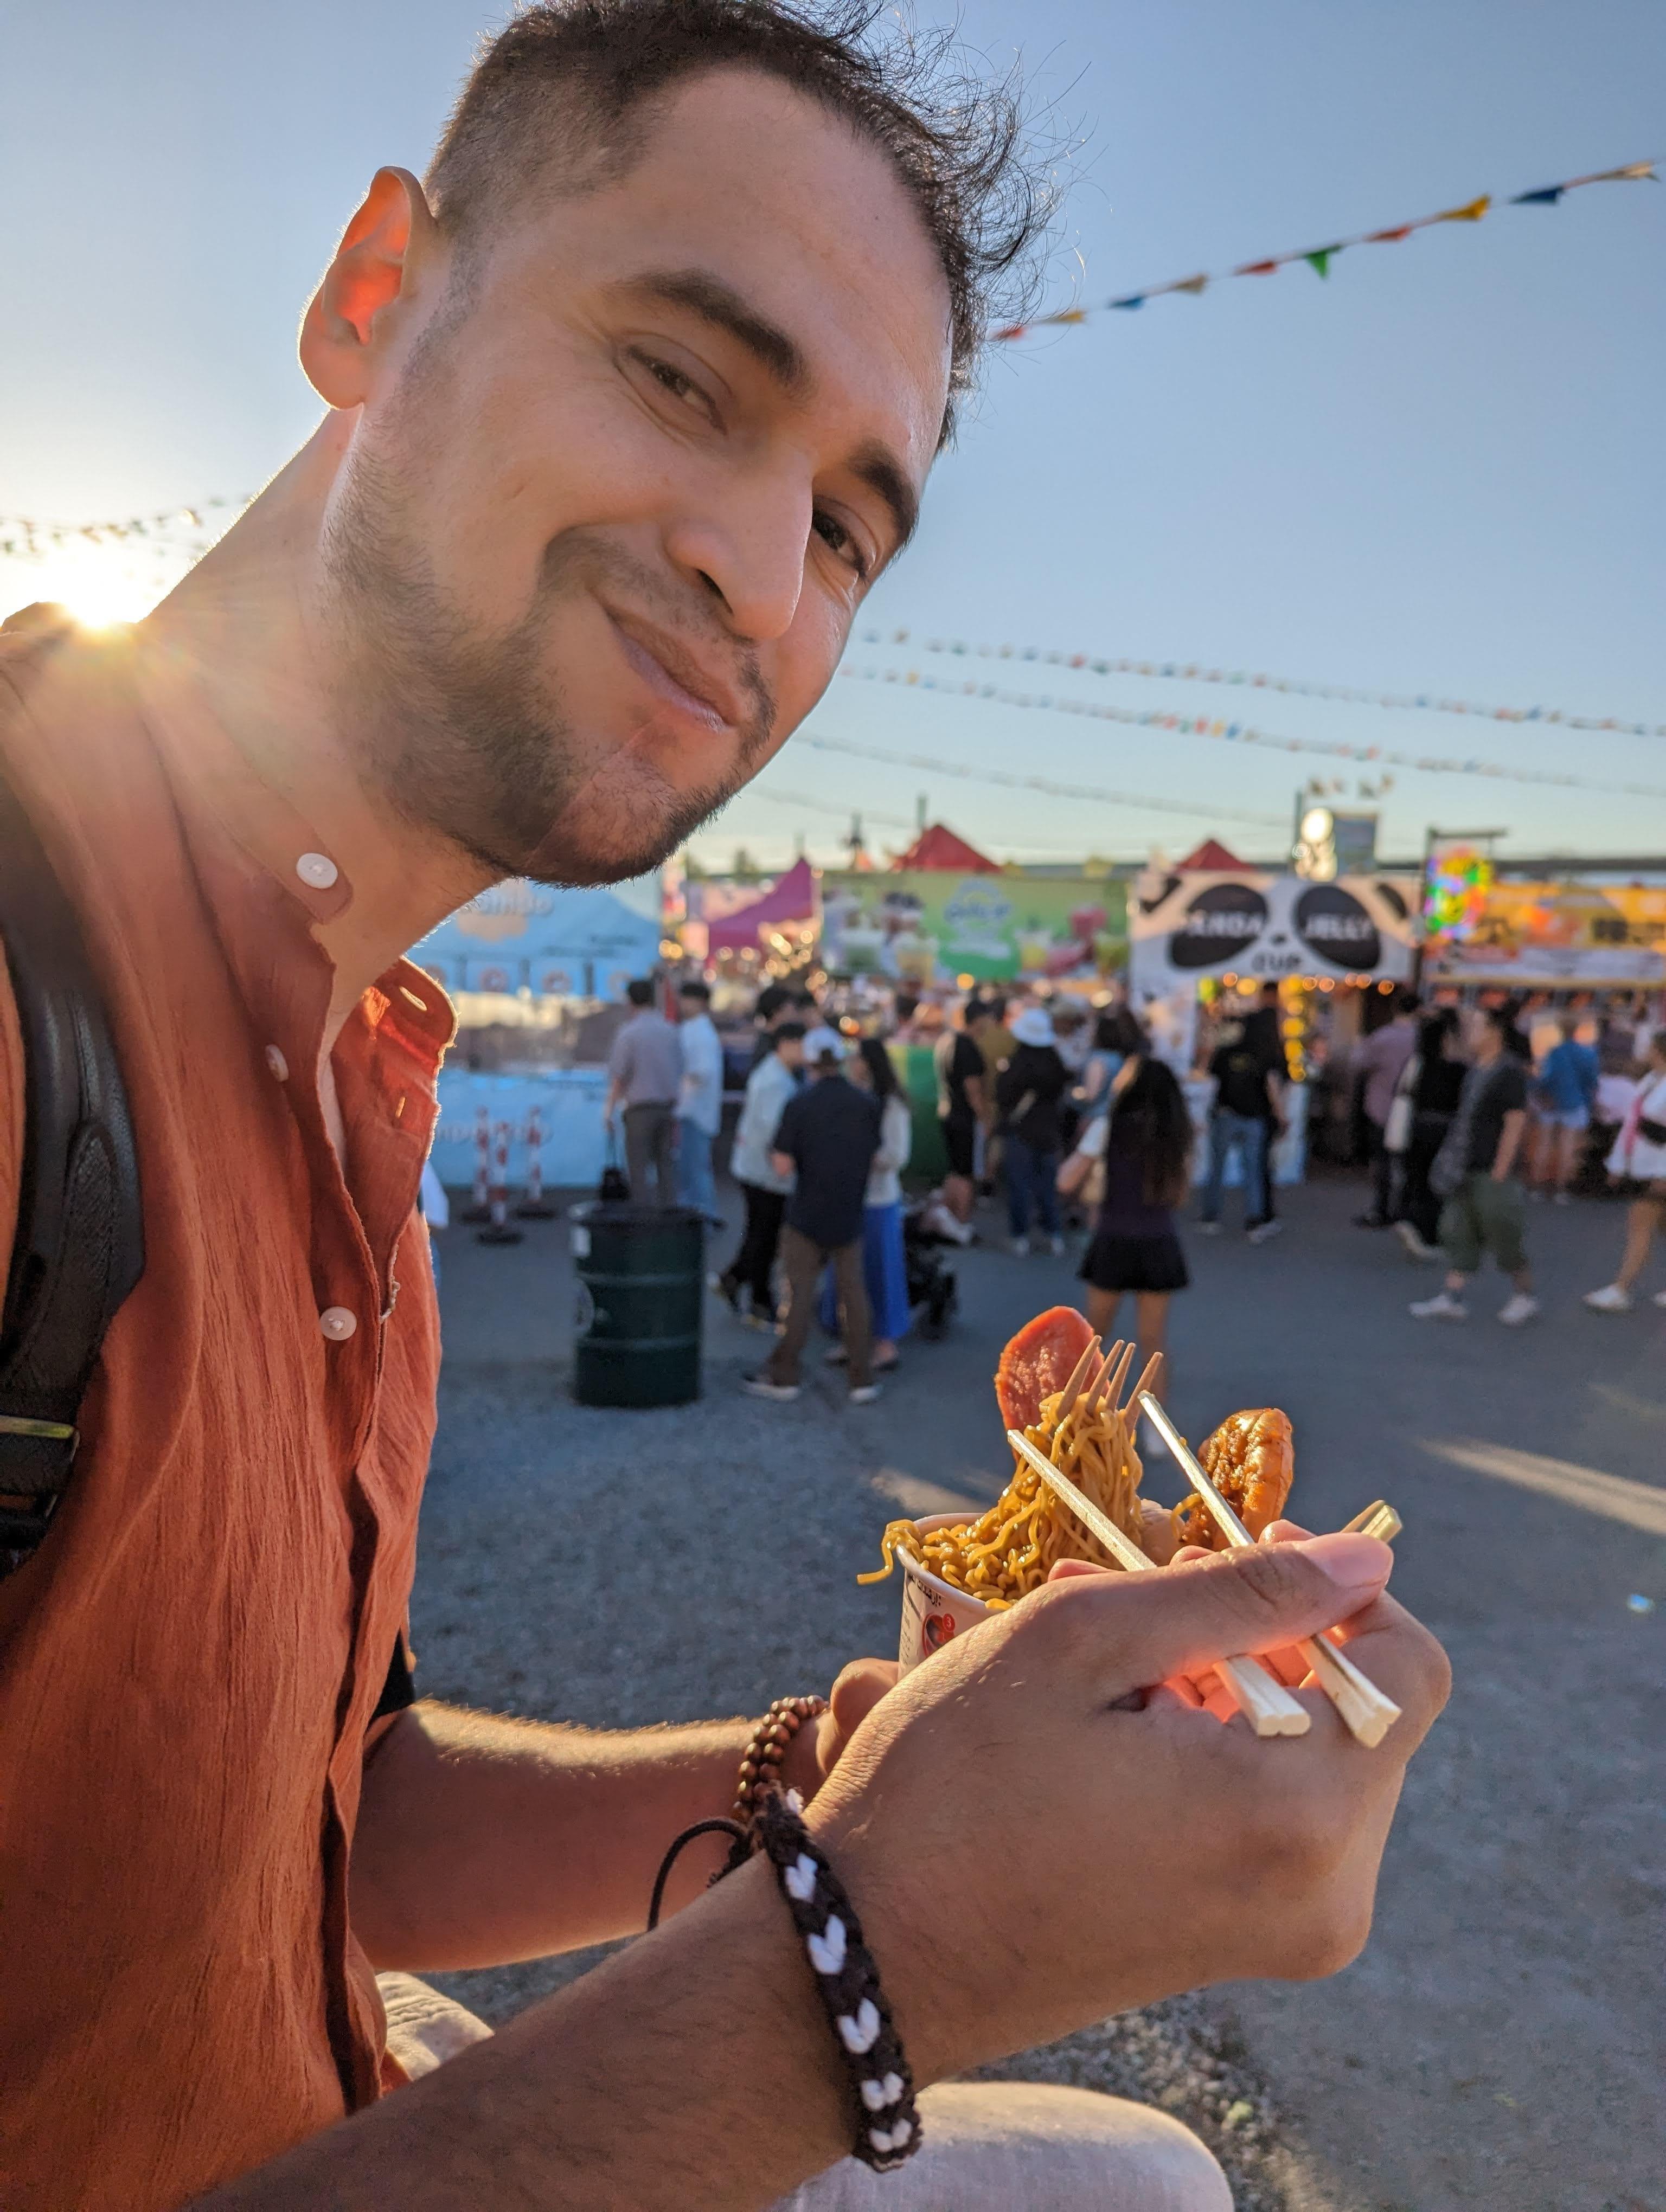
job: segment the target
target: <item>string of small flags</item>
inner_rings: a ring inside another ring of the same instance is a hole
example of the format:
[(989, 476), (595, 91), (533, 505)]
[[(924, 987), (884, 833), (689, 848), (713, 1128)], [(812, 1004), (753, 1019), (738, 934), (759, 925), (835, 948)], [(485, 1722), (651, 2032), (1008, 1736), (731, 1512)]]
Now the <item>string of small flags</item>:
[(169, 545), (192, 541), (202, 533), (223, 528), (233, 515), (252, 503), (253, 494), (238, 499), (216, 495), (193, 506), (176, 507), (149, 514), (75, 524), (23, 516), (0, 515), (0, 556), (39, 561), (55, 552), (82, 544), (101, 546), (139, 541)]
[[(997, 328), (989, 334), (994, 343), (1011, 342), (1046, 328), (1081, 324), (1096, 312), (1138, 310), (1158, 297), (1181, 294), (1200, 296), (1212, 285), (1233, 278), (1264, 276), (1296, 264), (1304, 264), (1325, 280), (1337, 255), (1363, 245), (1400, 242), (1417, 232), (1452, 222), (1479, 223), (1498, 203), (1491, 194), (1483, 194), (1465, 204), (1405, 222), (1304, 248), (1255, 259), (1214, 274), (1200, 273), (1097, 303), (1068, 308)], [(1517, 193), (1501, 204), (1554, 206), (1570, 191), (1602, 183), (1657, 179), (1657, 157)]]
[(1172, 661), (1156, 661), (954, 640), (913, 639), (906, 628), (886, 632), (873, 628), (860, 633), (860, 642), (874, 646), (914, 644), (915, 649), (930, 653), (1037, 664), (1084, 671), (1098, 676), (1120, 675), (1272, 690), (1280, 694), (1399, 710), (1421, 711), (1526, 725), (1541, 724), (1583, 732), (1657, 738), (1666, 737), (1666, 726), (1572, 714), (1558, 708), (1492, 706), (1448, 698), (1432, 693), (1399, 694)]
[(1432, 774), (1448, 774), (1666, 800), (1666, 787), (1614, 782), (1477, 760), (1397, 752), (1377, 746), (1288, 738), (1220, 719), (1133, 709), (1090, 700), (1008, 691), (992, 684), (936, 678), (915, 670), (845, 667), (840, 673), (850, 680), (899, 684), (917, 690), (1145, 728), (1161, 730), (1292, 754), (1320, 756)]
[(1101, 787), (975, 766), (960, 760), (916, 752), (899, 752), (818, 733), (801, 732), (793, 739), (794, 745), (893, 766), (901, 766), (961, 780), (1036, 792), (1050, 797), (1252, 825), (1288, 829), (1289, 815), (1231, 809), (1202, 799), (1195, 802), (1133, 794)]

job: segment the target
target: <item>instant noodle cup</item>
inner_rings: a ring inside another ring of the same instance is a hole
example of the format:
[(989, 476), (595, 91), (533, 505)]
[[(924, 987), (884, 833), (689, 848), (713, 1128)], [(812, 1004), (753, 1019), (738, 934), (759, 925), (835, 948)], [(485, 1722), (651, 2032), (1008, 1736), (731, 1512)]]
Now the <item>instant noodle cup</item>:
[[(958, 1589), (924, 1568), (908, 1553), (899, 1549), (895, 1557), (903, 1574), (899, 1667), (903, 1676), (988, 1613), (991, 1609), (981, 1601)], [(939, 1514), (919, 1520), (915, 1525), (922, 1536), (976, 1519), (980, 1509), (972, 1507), (962, 1511)]]

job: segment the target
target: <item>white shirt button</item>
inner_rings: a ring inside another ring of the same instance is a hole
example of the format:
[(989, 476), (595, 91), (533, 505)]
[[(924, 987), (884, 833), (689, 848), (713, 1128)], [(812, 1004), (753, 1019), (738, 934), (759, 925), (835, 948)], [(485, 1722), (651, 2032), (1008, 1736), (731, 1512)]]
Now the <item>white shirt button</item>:
[(276, 1044), (268, 1044), (264, 1049), (264, 1060), (272, 1076), (281, 1083), (286, 1082), (289, 1074), (286, 1057)]
[(355, 1334), (358, 1325), (356, 1318), (351, 1310), (338, 1305), (323, 1309), (319, 1316), (320, 1330), (328, 1340), (337, 1342), (345, 1341)]
[(318, 853), (305, 853), (295, 863), (295, 873), (303, 884), (316, 890), (327, 890), (336, 884), (339, 873), (337, 865), (326, 855)]

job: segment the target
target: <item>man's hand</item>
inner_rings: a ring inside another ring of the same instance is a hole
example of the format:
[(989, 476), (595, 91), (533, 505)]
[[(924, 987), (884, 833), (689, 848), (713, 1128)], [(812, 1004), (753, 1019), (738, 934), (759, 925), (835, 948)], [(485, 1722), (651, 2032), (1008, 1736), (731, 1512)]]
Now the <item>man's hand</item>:
[[(1304, 1978), (1335, 1972), (1357, 1954), (1368, 1931), (1378, 1863), (1407, 1762), (1445, 1699), (1450, 1675), (1439, 1645), (1383, 1593), (1392, 1555), (1370, 1538), (1333, 1536), (1210, 1557), (1142, 1577), (1106, 1574), (1063, 1578), (955, 1640), (871, 1710), (807, 1815), (860, 1910), (917, 2073), (929, 2080), (1051, 2038), (1113, 2011), (1205, 1983), (1243, 1977)], [(1298, 1692), (1314, 1714), (1307, 1737), (1266, 1741), (1158, 1686), (1202, 1674), (1226, 1653), (1286, 1652), (1301, 1637), (1345, 1622), (1362, 1666), (1402, 1708), (1402, 1717), (1375, 1751), (1359, 1747), (1316, 1688)]]
[(899, 1673), (897, 1662), (863, 1657), (845, 1666), (831, 1688), (829, 1711), (800, 1729), (788, 1749), (782, 1767), (783, 1782), (809, 1802), (832, 1772), (849, 1740), (880, 1699), (895, 1686)]

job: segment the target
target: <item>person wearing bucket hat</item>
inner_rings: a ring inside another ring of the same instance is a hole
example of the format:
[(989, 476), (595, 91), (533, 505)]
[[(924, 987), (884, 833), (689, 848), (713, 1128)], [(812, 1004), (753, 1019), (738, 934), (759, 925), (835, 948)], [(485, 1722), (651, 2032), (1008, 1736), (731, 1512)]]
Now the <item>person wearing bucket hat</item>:
[(1012, 1022), (1012, 1048), (995, 1079), (994, 1097), (1003, 1142), (1002, 1170), (1006, 1185), (1012, 1249), (1020, 1255), (1029, 1253), (1031, 1213), (1055, 1256), (1065, 1250), (1055, 1188), (1060, 1145), (1060, 1107), (1070, 1078), (1055, 1047), (1051, 1018), (1043, 1008), (1029, 1005)]

